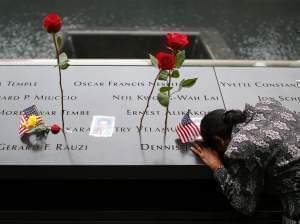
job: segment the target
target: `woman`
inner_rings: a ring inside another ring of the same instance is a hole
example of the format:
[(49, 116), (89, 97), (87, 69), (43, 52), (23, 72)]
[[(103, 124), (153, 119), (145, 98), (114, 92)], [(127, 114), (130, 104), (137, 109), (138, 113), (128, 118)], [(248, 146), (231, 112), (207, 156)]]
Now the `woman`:
[(203, 142), (198, 144), (194, 144), (192, 151), (213, 171), (217, 182), (233, 207), (244, 214), (249, 214), (254, 211), (260, 194), (263, 188), (267, 184), (280, 196), (283, 207), (284, 216), (283, 217), (284, 223), (299, 223), (294, 221), (300, 220), (300, 116), (284, 107), (277, 101), (272, 100), (261, 102), (254, 107), (247, 104), (244, 111), (234, 110), (227, 111), (221, 110), (216, 110), (209, 113), (203, 118), (200, 125)]

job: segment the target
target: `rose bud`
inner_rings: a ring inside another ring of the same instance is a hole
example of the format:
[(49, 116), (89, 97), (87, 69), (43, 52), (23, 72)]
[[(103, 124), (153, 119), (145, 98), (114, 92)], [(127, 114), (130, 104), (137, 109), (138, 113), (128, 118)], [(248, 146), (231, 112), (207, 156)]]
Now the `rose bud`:
[(176, 57), (172, 54), (162, 52), (158, 52), (160, 53), (157, 53), (156, 58), (158, 62), (158, 67), (163, 70), (170, 70), (174, 68), (176, 63)]
[(60, 17), (60, 16), (55, 13), (49, 13), (44, 19), (43, 24), (48, 33), (56, 33), (60, 31), (62, 25), (62, 21)]
[(173, 49), (174, 50), (179, 50), (185, 47), (189, 44), (188, 36), (184, 34), (176, 33), (169, 33), (166, 35), (167, 45), (167, 46)]
[(61, 129), (59, 125), (55, 124), (54, 123), (51, 127), (51, 131), (54, 135), (55, 134), (59, 133)]

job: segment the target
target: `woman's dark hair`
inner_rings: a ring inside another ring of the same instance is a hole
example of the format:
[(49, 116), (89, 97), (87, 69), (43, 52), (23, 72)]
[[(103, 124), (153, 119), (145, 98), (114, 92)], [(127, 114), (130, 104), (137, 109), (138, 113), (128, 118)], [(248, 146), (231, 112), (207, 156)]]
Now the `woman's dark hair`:
[(223, 139), (227, 139), (231, 138), (232, 130), (233, 126), (234, 126), (239, 123), (245, 122), (246, 120), (246, 113), (239, 110), (232, 110), (226, 111), (223, 109), (219, 109), (210, 112), (202, 119), (200, 127), (201, 131), (201, 135), (206, 145), (207, 145), (214, 148), (217, 144), (215, 137), (219, 137)]

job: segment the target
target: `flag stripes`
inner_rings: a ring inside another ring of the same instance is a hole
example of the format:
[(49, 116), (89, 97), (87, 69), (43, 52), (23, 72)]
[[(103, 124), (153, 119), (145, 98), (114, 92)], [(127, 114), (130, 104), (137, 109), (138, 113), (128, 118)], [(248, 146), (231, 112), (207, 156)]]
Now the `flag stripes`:
[(176, 127), (176, 132), (178, 136), (182, 143), (186, 143), (192, 141), (198, 137), (200, 136), (200, 128), (190, 119), (189, 114), (189, 110), (184, 116), (181, 122)]
[(33, 115), (37, 116), (37, 125), (41, 124), (43, 122), (42, 118), (39, 114), (35, 105), (32, 106), (23, 110), (22, 113), (20, 123), (21, 123), (18, 130), (18, 134), (22, 137), (22, 136), (30, 131), (30, 129), (22, 125), (25, 123), (26, 123), (30, 116)]

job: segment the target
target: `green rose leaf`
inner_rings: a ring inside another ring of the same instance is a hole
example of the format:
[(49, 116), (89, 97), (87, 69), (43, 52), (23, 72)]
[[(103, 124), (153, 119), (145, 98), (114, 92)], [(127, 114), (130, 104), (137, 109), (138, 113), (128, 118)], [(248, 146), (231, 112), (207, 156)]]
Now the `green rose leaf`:
[(178, 70), (174, 70), (171, 75), (173, 78), (179, 78), (180, 76), (180, 74)]
[(62, 52), (59, 56), (60, 63), (59, 65), (62, 70), (64, 70), (68, 68), (70, 64), (69, 63), (68, 64), (69, 60), (66, 53)]
[(184, 79), (181, 81), (179, 85), (180, 85), (180, 87), (188, 88), (193, 86), (196, 82), (198, 78), (195, 78), (191, 79), (185, 79), (187, 80)]
[(158, 61), (157, 60), (153, 55), (149, 54), (150, 59), (153, 66), (158, 67)]
[(176, 68), (180, 68), (182, 65), (185, 59), (185, 50), (181, 50), (183, 51), (179, 51), (176, 55)]
[(166, 81), (168, 78), (168, 72), (165, 70), (161, 70), (160, 74), (159, 72), (159, 76), (158, 80), (162, 80)]
[(68, 61), (68, 57), (66, 53), (64, 52), (62, 52), (59, 56), (60, 64), (63, 64)]
[(167, 107), (169, 104), (169, 99), (168, 95), (167, 95), (163, 93), (159, 93), (158, 96), (158, 100), (161, 105), (165, 107)]
[(62, 38), (60, 36), (56, 36), (57, 46), (58, 44), (58, 49), (61, 49), (62, 45)]
[(68, 62), (63, 63), (65, 64), (60, 64), (60, 68), (63, 70), (67, 69), (70, 65)]
[(173, 87), (161, 87), (160, 90), (161, 94), (162, 93), (170, 91)]

